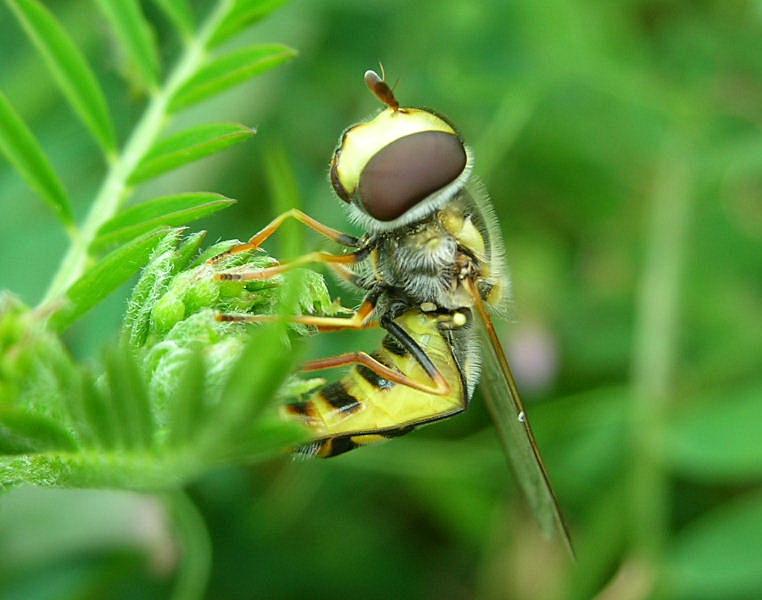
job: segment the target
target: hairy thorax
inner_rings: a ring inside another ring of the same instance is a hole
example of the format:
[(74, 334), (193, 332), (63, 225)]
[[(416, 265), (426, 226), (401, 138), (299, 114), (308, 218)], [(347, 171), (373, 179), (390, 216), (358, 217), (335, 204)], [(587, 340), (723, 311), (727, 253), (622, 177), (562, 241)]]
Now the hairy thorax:
[(473, 300), (464, 285), (466, 279), (476, 280), (489, 279), (489, 241), (485, 230), (467, 196), (439, 210), (426, 219), (396, 231), (377, 234), (367, 270), (361, 274), (363, 286), (368, 288), (378, 286), (394, 291), (396, 296), (406, 297), (411, 303), (433, 308), (454, 309), (471, 306)]

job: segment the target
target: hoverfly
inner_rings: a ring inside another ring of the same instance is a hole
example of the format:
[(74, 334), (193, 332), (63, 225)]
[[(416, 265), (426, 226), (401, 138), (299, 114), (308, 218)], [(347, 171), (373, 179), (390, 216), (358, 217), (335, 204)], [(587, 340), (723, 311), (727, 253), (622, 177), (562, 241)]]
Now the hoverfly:
[[(262, 270), (218, 273), (219, 279), (247, 281), (268, 279), (295, 267), (311, 263), (327, 263), (343, 277), (367, 292), (364, 301), (351, 317), (295, 316), (294, 320), (321, 330), (362, 329), (379, 324), (386, 332), (379, 350), (371, 354), (353, 352), (308, 363), (302, 368), (313, 371), (351, 365), (343, 379), (320, 387), (306, 401), (287, 404), (285, 412), (307, 425), (314, 434), (310, 452), (321, 457), (332, 457), (361, 446), (405, 434), (419, 426), (452, 416), (466, 409), (483, 369), (483, 391), (493, 412), (496, 405), (515, 417), (508, 422), (495, 418), (497, 426), (508, 430), (500, 437), (513, 441), (507, 451), (517, 475), (546, 529), (568, 539), (550, 483), (506, 358), (489, 314), (500, 305), (507, 289), (500, 232), (489, 200), (472, 178), (473, 155), (449, 120), (428, 109), (401, 107), (383, 77), (370, 70), (364, 75), (367, 86), (387, 107), (370, 119), (344, 130), (330, 164), (330, 179), (337, 196), (346, 203), (350, 218), (369, 233), (360, 238), (334, 230), (296, 209), (283, 213), (245, 243), (234, 247), (223, 256), (257, 249), (288, 219), (292, 218), (350, 250), (343, 254), (315, 252)], [(221, 320), (263, 322), (274, 317), (252, 315), (220, 315)]]

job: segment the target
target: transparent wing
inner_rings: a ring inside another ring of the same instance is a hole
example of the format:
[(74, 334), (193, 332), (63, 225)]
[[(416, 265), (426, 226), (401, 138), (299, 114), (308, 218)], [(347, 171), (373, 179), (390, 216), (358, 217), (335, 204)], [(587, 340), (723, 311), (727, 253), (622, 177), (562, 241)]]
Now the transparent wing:
[(543, 531), (552, 538), (560, 541), (573, 554), (570, 537), (527, 416), (524, 410), (512, 372), (493, 325), (490, 313), (478, 293), (472, 288), (475, 306), (475, 322), (480, 335), (483, 366), (481, 378), (481, 390), (507, 456), (520, 486)]

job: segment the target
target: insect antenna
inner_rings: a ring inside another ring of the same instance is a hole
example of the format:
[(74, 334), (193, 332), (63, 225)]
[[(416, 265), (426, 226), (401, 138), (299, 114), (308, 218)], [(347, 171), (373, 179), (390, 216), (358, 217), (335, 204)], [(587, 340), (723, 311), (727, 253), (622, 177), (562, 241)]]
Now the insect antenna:
[(383, 66), (381, 64), (382, 75), (378, 75), (375, 71), (371, 70), (366, 71), (364, 77), (366, 84), (373, 94), (382, 102), (391, 108), (396, 112), (399, 108), (399, 104), (392, 90), (386, 82), (384, 78)]

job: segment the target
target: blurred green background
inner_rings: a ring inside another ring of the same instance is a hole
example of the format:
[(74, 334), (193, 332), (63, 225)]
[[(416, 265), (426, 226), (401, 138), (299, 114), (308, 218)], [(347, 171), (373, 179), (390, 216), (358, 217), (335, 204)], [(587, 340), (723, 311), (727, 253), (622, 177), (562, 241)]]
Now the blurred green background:
[[(211, 536), (213, 559), (208, 598), (594, 598), (762, 598), (762, 133), (762, 3), (757, 1), (663, 0), (583, 1), (295, 0), (244, 36), (246, 41), (281, 41), (300, 50), (298, 60), (186, 113), (172, 128), (200, 120), (237, 120), (260, 130), (252, 141), (163, 177), (140, 191), (141, 197), (202, 188), (239, 199), (238, 205), (201, 224), (216, 238), (247, 237), (274, 216), (262, 163), (272, 148), (284, 148), (298, 177), (305, 211), (329, 224), (348, 230), (343, 211), (327, 182), (327, 163), (341, 130), (379, 108), (362, 83), (362, 73), (382, 60), (402, 104), (433, 107), (453, 120), (476, 151), (476, 171), (490, 190), (502, 227), (513, 279), (510, 318), (499, 326), (578, 549), (579, 561), (574, 570), (539, 540), (517, 496), (478, 394), (469, 413), (385, 445), (324, 462), (279, 462), (214, 472), (189, 488)], [(166, 598), (178, 559), (172, 522), (152, 497), (108, 492), (19, 490), (0, 497), (0, 598)], [(83, 215), (104, 171), (98, 151), (63, 101), (40, 60), (4, 4), (0, 6), (0, 87), (17, 107), (51, 157)], [(0, 284), (33, 305), (40, 298), (67, 243), (58, 224), (4, 161), (0, 166)], [(122, 140), (144, 105), (144, 98), (124, 92), (115, 44), (88, 2), (47, 2), (87, 54), (103, 82)], [(124, 307), (126, 288), (80, 322), (65, 339), (76, 356), (88, 360), (115, 337)], [(329, 334), (310, 340), (314, 356), (374, 346), (378, 334)], [(153, 5), (145, 4), (170, 62), (179, 45)], [(334, 286), (346, 306), (360, 299)], [(323, 243), (305, 234), (304, 246)], [(268, 247), (277, 256), (277, 238)]]

